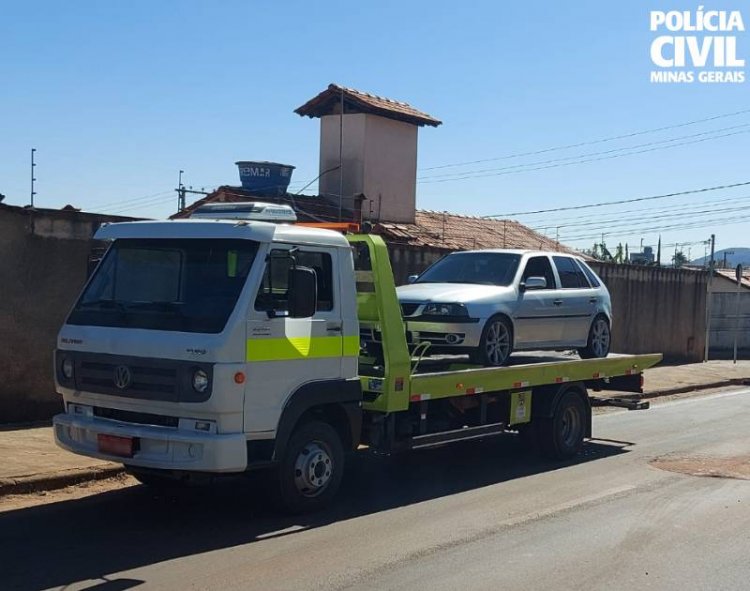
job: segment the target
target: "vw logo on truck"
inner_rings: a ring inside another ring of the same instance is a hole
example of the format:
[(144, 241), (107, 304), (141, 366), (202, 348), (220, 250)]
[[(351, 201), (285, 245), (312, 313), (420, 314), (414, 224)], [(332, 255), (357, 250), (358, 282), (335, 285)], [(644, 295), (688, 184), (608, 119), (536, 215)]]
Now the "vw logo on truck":
[(119, 365), (114, 369), (113, 376), (114, 385), (118, 388), (122, 390), (126, 389), (131, 383), (132, 379), (132, 375), (130, 370), (127, 366), (123, 365)]

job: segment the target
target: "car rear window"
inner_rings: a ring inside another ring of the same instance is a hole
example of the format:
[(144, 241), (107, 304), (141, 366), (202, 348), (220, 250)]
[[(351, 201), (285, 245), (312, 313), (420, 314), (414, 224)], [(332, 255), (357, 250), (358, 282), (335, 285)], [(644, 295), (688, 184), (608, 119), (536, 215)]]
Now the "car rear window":
[(581, 269), (577, 264), (575, 260), (569, 257), (559, 256), (552, 256), (559, 275), (562, 288), (590, 288), (589, 282)]
[(592, 287), (598, 287), (602, 284), (598, 277), (590, 267), (584, 262), (576, 259), (576, 261), (583, 271)]

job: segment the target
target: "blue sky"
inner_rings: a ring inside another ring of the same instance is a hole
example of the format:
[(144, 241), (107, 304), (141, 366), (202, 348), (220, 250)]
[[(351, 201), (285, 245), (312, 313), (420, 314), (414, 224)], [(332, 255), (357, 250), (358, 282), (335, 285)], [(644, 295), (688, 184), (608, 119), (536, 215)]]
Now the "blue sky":
[[(236, 159), (274, 159), (296, 165), (295, 182), (316, 178), (318, 162), (318, 122), (295, 115), (292, 110), (333, 82), (404, 100), (444, 121), (444, 126), (420, 130), (419, 168), (498, 157), (605, 138), (750, 109), (750, 84), (650, 84), (650, 9), (696, 10), (697, 3), (628, 0), (617, 2), (329, 2), (316, 4), (308, 2), (6, 2), (0, 30), (0, 191), (12, 205), (28, 203), (30, 147), (37, 148), (37, 206), (46, 207), (74, 206), (101, 211), (157, 217), (173, 214), (178, 170), (185, 170), (184, 182), (197, 188), (237, 183)], [(479, 215), (517, 212), (669, 193), (750, 180), (750, 126), (750, 112), (689, 126), (565, 150), (462, 167), (419, 171), (419, 177), (491, 169), (563, 158), (576, 163), (583, 155), (662, 141), (654, 147), (707, 140), (633, 155), (538, 170), (531, 164), (499, 175), (442, 182), (419, 182), (418, 207)], [(542, 215), (521, 215), (517, 219), (580, 247), (588, 246), (602, 229), (610, 246), (617, 242), (656, 244), (661, 225), (664, 243), (699, 241), (716, 232), (718, 247), (748, 245), (743, 196), (750, 195), (750, 187), (738, 188), (644, 203)], [(701, 223), (701, 215), (685, 216), (685, 212), (721, 208), (702, 228), (681, 228)], [(738, 33), (738, 55), (750, 60), (750, 38)], [(710, 8), (733, 10), (741, 5), (721, 3)], [(692, 256), (703, 255), (703, 246), (692, 245)], [(633, 220), (631, 227), (613, 220)]]

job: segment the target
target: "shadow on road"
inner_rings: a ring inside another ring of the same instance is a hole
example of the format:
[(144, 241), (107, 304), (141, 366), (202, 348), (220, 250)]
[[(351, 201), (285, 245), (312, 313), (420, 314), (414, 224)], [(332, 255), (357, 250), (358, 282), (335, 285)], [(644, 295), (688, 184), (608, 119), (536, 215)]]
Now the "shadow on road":
[(285, 535), (335, 522), (458, 493), (627, 452), (623, 445), (589, 442), (575, 459), (564, 464), (550, 462), (524, 451), (514, 437), (502, 437), (481, 441), (472, 441), (385, 459), (362, 453), (350, 461), (341, 491), (333, 508), (313, 515), (290, 517), (276, 515), (263, 508), (266, 503), (252, 478), (227, 479), (214, 485), (175, 495), (158, 495), (142, 485), (80, 499), (0, 513), (0, 582), (2, 589), (41, 589), (81, 581), (92, 581), (93, 588), (106, 589), (120, 588), (115, 581), (101, 585), (108, 575), (173, 559), (236, 546)]

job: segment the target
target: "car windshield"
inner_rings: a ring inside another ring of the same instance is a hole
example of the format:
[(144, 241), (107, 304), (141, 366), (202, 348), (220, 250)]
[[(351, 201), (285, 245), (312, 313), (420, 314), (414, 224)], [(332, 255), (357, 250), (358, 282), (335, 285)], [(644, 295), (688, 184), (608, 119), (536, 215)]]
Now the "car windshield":
[(174, 331), (212, 333), (221, 332), (234, 308), (258, 249), (258, 243), (245, 240), (171, 239), (122, 239), (116, 241), (108, 251), (69, 317), (67, 323), (78, 325), (121, 327)]
[(446, 256), (427, 269), (416, 281), (416, 283), (462, 283), (505, 286), (510, 285), (517, 271), (521, 256), (513, 253), (483, 252), (471, 252), (469, 253), (457, 253)]

